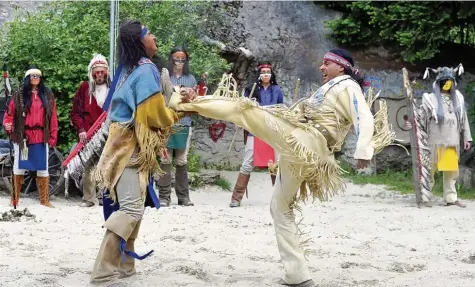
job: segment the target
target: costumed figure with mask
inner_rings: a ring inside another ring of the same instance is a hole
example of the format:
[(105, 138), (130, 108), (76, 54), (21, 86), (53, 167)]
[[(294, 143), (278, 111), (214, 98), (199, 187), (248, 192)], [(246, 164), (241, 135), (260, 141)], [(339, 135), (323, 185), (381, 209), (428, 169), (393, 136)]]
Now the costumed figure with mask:
[[(180, 119), (179, 123), (175, 126), (176, 132), (170, 136), (166, 152), (161, 157), (160, 167), (166, 173), (160, 177), (157, 183), (159, 190), (160, 202), (161, 206), (165, 207), (169, 206), (171, 201), (172, 171), (172, 161), (174, 156), (176, 164), (175, 179), (175, 190), (178, 201), (178, 205), (187, 206), (192, 206), (194, 205), (190, 198), (187, 159), (191, 143), (192, 127), (192, 121), (191, 116), (186, 116)], [(169, 70), (171, 73), (170, 79), (173, 86), (180, 86), (190, 88), (195, 88), (197, 84), (195, 77), (189, 72), (189, 55), (183, 47), (177, 47), (172, 49), (169, 55)]]
[(19, 200), (22, 186), (24, 182), (24, 176), (26, 171), (36, 171), (36, 181), (40, 197), (40, 204), (51, 208), (55, 207), (49, 201), (49, 184), (48, 161), (49, 147), (56, 146), (58, 134), (58, 121), (54, 96), (50, 88), (44, 85), (42, 72), (36, 66), (31, 66), (26, 72), (24, 77), (23, 86), (15, 92), (8, 102), (8, 110), (4, 113), (3, 126), (6, 132), (10, 134), (13, 142), (14, 154), (13, 178), (15, 190), (15, 196), (12, 200)]
[[(279, 161), (275, 187), (270, 205), (276, 234), (277, 243), (286, 275), (278, 283), (289, 286), (316, 286), (310, 276), (304, 254), (304, 246), (301, 246), (299, 229), (295, 221), (295, 207), (301, 201), (305, 201), (310, 197), (326, 200), (335, 193), (344, 190), (344, 184), (341, 178), (341, 169), (334, 156), (334, 152), (339, 151), (347, 134), (353, 126), (358, 138), (354, 156), (360, 169), (366, 167), (373, 156), (394, 140), (396, 134), (389, 130), (387, 122), (382, 121), (387, 114), (387, 106), (383, 103), (377, 114), (373, 116), (363, 94), (361, 86), (353, 77), (356, 77), (353, 60), (348, 51), (337, 49), (329, 52), (325, 55), (320, 69), (323, 74), (324, 85), (309, 97), (301, 100), (289, 108), (283, 105), (260, 106), (257, 100), (239, 96), (237, 92), (226, 87), (225, 83), (233, 80), (225, 74), (214, 95), (197, 97), (190, 103), (183, 103), (180, 99), (180, 94), (174, 93), (170, 101), (169, 107), (177, 111), (196, 112), (205, 117), (232, 122), (248, 131), (274, 148), (279, 154)], [(302, 105), (305, 114), (300, 114)]]
[[(457, 68), (441, 67), (436, 70), (427, 68), (423, 78), (426, 79), (431, 71), (436, 74), (436, 78), (432, 85), (433, 92), (423, 94), (421, 104), (418, 109), (414, 111), (416, 115), (416, 132), (418, 145), (427, 145), (420, 147), (420, 151), (428, 151), (427, 156), (419, 156), (418, 164), (424, 165), (425, 172), (421, 172), (421, 201), (426, 205), (431, 206), (432, 192), (435, 183), (434, 178), (436, 171), (441, 171), (443, 175), (443, 198), (447, 206), (467, 207), (457, 199), (456, 183), (459, 173), (459, 160), (461, 149), (467, 150), (471, 147), (472, 138), (466, 111), (465, 101), (461, 92), (456, 89), (457, 85), (455, 77), (463, 73), (463, 67), (461, 63)], [(407, 120), (406, 125), (409, 130), (414, 125)]]
[(91, 274), (91, 282), (111, 281), (136, 274), (135, 259), (143, 259), (149, 256), (153, 251), (141, 256), (135, 253), (134, 246), (141, 224), (145, 206), (160, 208), (159, 201), (153, 187), (154, 177), (162, 175), (157, 159), (158, 155), (164, 150), (173, 126), (179, 119), (177, 113), (167, 107), (166, 92), (168, 86), (162, 85), (159, 71), (150, 59), (158, 50), (155, 42), (156, 38), (140, 21), (128, 21), (120, 26), (118, 38), (118, 65), (109, 94), (103, 108), (108, 111), (109, 128), (106, 142), (96, 167), (95, 178), (100, 188), (104, 188), (103, 203), (106, 231)]
[[(107, 96), (111, 82), (109, 75), (109, 69), (107, 60), (102, 54), (95, 54), (90, 62), (88, 66), (88, 81), (82, 82), (75, 95), (73, 101), (72, 109), (70, 114), (72, 124), (78, 134), (78, 139), (81, 144), (85, 144), (87, 140), (87, 131), (90, 129), (103, 113), (103, 106)], [(89, 207), (94, 206), (97, 202), (96, 196), (100, 198), (96, 193), (96, 187), (92, 177), (92, 166), (89, 166), (85, 171), (82, 177), (82, 185), (83, 197), (80, 206), (85, 207)]]
[[(230, 207), (240, 207), (243, 196), (246, 192), (251, 173), (254, 167), (265, 167), (269, 166), (269, 160), (272, 164), (277, 161), (278, 156), (272, 147), (257, 137), (245, 130), (244, 133), (244, 144), (245, 142), (244, 158), (240, 170), (232, 195)], [(255, 99), (260, 106), (265, 106), (283, 104), (283, 92), (278, 84), (270, 62), (265, 61), (258, 63), (256, 85), (253, 91), (251, 86), (246, 88), (244, 96), (251, 99)], [(272, 185), (275, 181), (275, 170), (271, 171)]]

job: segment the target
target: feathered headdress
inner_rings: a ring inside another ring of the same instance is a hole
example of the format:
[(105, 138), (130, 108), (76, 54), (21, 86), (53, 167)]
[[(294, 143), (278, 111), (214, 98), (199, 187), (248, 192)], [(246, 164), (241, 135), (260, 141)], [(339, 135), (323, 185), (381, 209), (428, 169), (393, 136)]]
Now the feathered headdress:
[(92, 70), (97, 67), (103, 67), (107, 69), (108, 72), (109, 70), (109, 68), (108, 63), (105, 57), (101, 54), (94, 54), (88, 66), (88, 73), (89, 81), (92, 82), (94, 81), (92, 74)]

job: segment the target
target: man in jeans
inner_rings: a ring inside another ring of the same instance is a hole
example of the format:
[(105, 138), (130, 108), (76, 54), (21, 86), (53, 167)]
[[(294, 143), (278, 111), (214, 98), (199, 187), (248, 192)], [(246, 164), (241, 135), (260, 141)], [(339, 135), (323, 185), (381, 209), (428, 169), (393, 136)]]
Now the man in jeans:
[[(187, 157), (189, 152), (192, 129), (191, 125), (192, 121), (190, 116), (186, 116), (180, 120), (178, 126), (174, 126), (179, 130), (170, 137), (166, 154), (161, 156), (161, 168), (165, 173), (158, 181), (160, 200), (160, 205), (166, 207), (170, 205), (171, 199), (171, 192), (172, 178), (171, 173), (173, 156), (175, 156), (176, 165), (175, 180), (175, 190), (178, 200), (178, 204), (184, 206), (193, 206), (189, 194), (189, 186), (187, 166)], [(170, 52), (169, 59), (169, 70), (171, 73), (170, 79), (174, 86), (182, 86), (190, 88), (195, 88), (197, 84), (195, 77), (189, 71), (189, 58), (186, 50), (182, 47), (176, 47)]]

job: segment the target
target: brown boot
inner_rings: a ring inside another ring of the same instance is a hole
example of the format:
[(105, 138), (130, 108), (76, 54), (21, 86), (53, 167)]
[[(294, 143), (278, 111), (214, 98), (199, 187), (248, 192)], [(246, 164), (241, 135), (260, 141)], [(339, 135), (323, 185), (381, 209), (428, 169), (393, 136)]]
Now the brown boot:
[[(133, 275), (136, 273), (135, 264), (135, 260), (134, 258), (130, 256), (124, 255), (125, 256), (125, 260), (123, 259), (120, 264), (119, 266), (120, 278), (128, 277)], [(126, 249), (135, 252), (134, 244), (135, 242), (136, 237), (137, 238), (141, 223), (141, 219), (140, 221), (138, 221), (136, 226), (126, 243)]]
[(11, 195), (11, 200), (10, 205), (13, 206), (18, 206), (19, 202), (22, 185), (24, 184), (24, 175), (14, 175), (12, 181), (14, 189), (13, 191), (15, 195), (15, 205), (14, 202), (13, 192)]
[(233, 191), (232, 198), (230, 205), (230, 207), (239, 207), (242, 199), (247, 189), (247, 186), (251, 175), (247, 175), (240, 172), (238, 177)]
[(120, 246), (121, 238), (116, 234), (110, 230), (106, 230), (104, 237), (91, 274), (91, 283), (95, 283), (109, 281), (119, 278), (119, 274), (118, 267), (120, 263), (121, 259)]
[(120, 275), (119, 268), (122, 259), (121, 246), (121, 240), (124, 239), (127, 243), (131, 235), (134, 231), (138, 222), (135, 218), (120, 211), (115, 211), (111, 215), (104, 224), (104, 227), (108, 229), (105, 234), (92, 271), (90, 281), (92, 283), (96, 283), (115, 280), (119, 278)]
[(40, 204), (46, 206), (46, 207), (55, 208), (49, 201), (49, 177), (36, 177), (36, 181), (38, 188), (40, 196)]

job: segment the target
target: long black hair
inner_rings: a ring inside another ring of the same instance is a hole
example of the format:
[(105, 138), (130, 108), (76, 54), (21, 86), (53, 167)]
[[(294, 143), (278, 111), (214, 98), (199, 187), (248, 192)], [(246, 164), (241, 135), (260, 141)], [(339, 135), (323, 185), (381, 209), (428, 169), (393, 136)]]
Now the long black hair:
[(119, 64), (123, 64), (124, 66), (131, 67), (137, 64), (142, 57), (146, 57), (145, 49), (141, 39), (142, 29), (142, 23), (137, 20), (127, 20), (120, 26), (118, 38), (118, 60)]
[(184, 64), (183, 69), (183, 73), (184, 75), (188, 75), (190, 73), (189, 70), (189, 56), (186, 50), (183, 46), (180, 46), (173, 48), (170, 52), (168, 59), (168, 69), (171, 74), (173, 71), (174, 64), (172, 55), (177, 52), (183, 52), (186, 56), (186, 61)]
[[(361, 87), (363, 87), (364, 79), (364, 77), (360, 71), (356, 69), (350, 69), (346, 67), (344, 67), (344, 73), (352, 77), (360, 86)], [(332, 49), (334, 50), (330, 50), (330, 52), (344, 58), (345, 59), (350, 63), (353, 68), (354, 66), (354, 61), (352, 56), (351, 53), (346, 50), (342, 49)]]
[[(26, 110), (30, 110), (32, 103), (32, 88), (30, 80), (31, 75), (27, 75), (23, 80), (22, 96)], [(40, 81), (38, 87), (38, 94), (42, 102), (44, 108), (47, 104), (46, 101), (46, 95), (47, 89), (43, 81), (43, 77), (40, 77)], [(34, 65), (30, 65), (27, 70), (34, 69), (39, 69)]]
[[(250, 94), (252, 89), (253, 83), (244, 90), (248, 93), (249, 93), (249, 98), (255, 98), (259, 103), (260, 99), (260, 88), (262, 85), (262, 81), (260, 78), (260, 72), (262, 68), (258, 68), (262, 65), (267, 65), (271, 66), (271, 63), (268, 61), (262, 61), (258, 63), (257, 68), (258, 66), (256, 77), (255, 84), (256, 82), (256, 87), (252, 95)], [(273, 93), (272, 85), (278, 85), (277, 82), (275, 74), (273, 68), (271, 68), (271, 77), (270, 81), (271, 91)]]

